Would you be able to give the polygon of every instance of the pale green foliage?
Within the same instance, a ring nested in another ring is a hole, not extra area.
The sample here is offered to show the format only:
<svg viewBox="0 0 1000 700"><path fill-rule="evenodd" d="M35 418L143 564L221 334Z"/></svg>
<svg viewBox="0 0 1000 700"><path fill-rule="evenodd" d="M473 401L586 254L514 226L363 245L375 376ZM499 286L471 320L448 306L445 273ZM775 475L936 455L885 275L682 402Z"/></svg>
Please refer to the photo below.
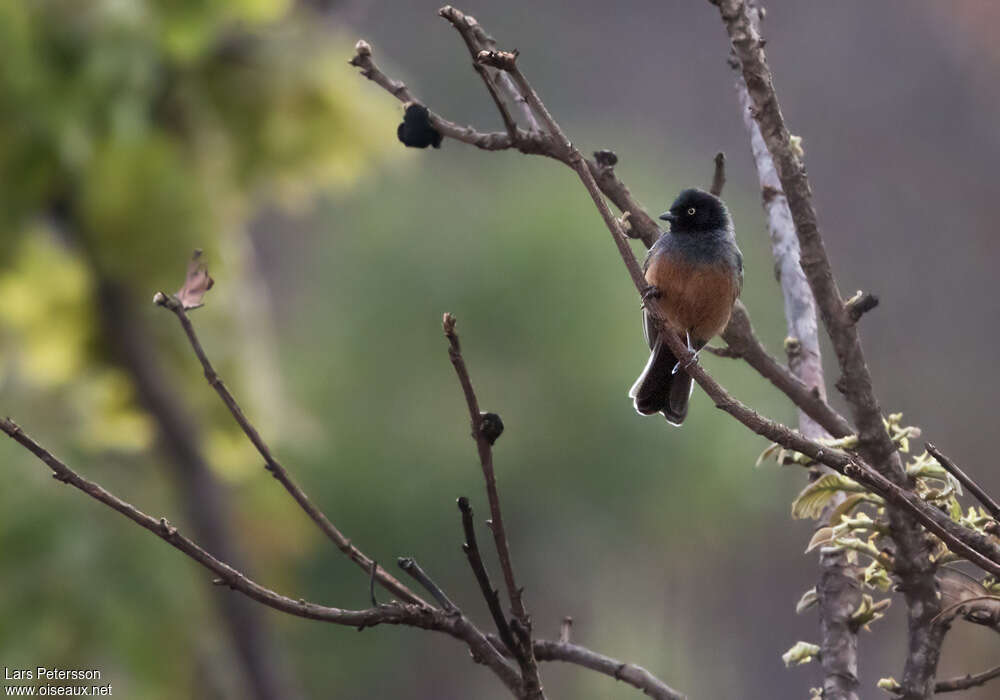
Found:
<svg viewBox="0 0 1000 700"><path fill-rule="evenodd" d="M865 570L863 574L865 585L883 592L888 592L891 587L891 580L885 567L880 564L878 560L873 560Z"/></svg>
<svg viewBox="0 0 1000 700"><path fill-rule="evenodd" d="M799 641L792 647L782 655L782 660L786 667L790 667L805 664L812 661L820 651L820 647L818 645L802 641Z"/></svg>
<svg viewBox="0 0 1000 700"><path fill-rule="evenodd" d="M806 518L817 519L836 493L843 491L864 492L864 488L851 479L842 475L831 473L822 476L806 486L792 503L792 516L797 519Z"/></svg>
<svg viewBox="0 0 1000 700"><path fill-rule="evenodd" d="M862 597L862 601L851 617L851 622L855 627L870 631L869 625L884 616L884 612L891 604L891 599L888 598L875 602L871 595L865 593Z"/></svg>

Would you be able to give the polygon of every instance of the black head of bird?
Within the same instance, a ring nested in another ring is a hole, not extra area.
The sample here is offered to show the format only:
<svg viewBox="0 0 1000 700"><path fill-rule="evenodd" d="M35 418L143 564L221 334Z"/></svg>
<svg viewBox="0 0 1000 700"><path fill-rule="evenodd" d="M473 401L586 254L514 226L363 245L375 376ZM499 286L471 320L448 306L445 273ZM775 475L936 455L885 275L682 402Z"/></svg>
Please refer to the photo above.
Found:
<svg viewBox="0 0 1000 700"><path fill-rule="evenodd" d="M727 229L731 227L731 222L727 208L721 199L705 191L691 188L681 192L668 211L660 215L660 219L671 223L671 233L686 233L695 234Z"/></svg>

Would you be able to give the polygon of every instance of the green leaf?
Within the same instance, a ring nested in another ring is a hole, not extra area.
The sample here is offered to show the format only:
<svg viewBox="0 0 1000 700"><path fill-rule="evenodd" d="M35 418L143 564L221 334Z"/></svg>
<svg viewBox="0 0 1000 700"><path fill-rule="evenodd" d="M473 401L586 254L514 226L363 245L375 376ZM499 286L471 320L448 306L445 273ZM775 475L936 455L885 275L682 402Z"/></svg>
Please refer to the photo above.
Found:
<svg viewBox="0 0 1000 700"><path fill-rule="evenodd" d="M891 604L891 599L884 599L876 603L870 595L864 594L861 602L856 610L851 616L851 622L855 628L863 628L870 631L869 625L884 616L884 612Z"/></svg>
<svg viewBox="0 0 1000 700"><path fill-rule="evenodd" d="M878 561L874 561L864 570L864 583L870 587L877 589L887 593L891 587L891 580L885 568L878 562Z"/></svg>
<svg viewBox="0 0 1000 700"><path fill-rule="evenodd" d="M782 655L782 659L786 667L790 667L804 664L811 662L820 652L820 648L818 645L802 641L800 641Z"/></svg>
<svg viewBox="0 0 1000 700"><path fill-rule="evenodd" d="M864 492L864 488L850 478L837 474L827 474L805 486L792 505L792 517L798 519L810 518L817 519L821 516L824 509L838 491Z"/></svg>

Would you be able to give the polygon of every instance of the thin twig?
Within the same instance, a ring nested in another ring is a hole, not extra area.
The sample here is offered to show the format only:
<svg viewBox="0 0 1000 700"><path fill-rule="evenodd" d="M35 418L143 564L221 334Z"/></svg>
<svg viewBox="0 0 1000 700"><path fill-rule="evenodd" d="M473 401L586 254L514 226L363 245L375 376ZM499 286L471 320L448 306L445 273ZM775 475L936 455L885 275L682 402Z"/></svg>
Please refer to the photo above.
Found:
<svg viewBox="0 0 1000 700"><path fill-rule="evenodd" d="M573 618L570 616L565 616L560 627L560 632L559 641L562 643L567 643L571 642L571 635L573 623Z"/></svg>
<svg viewBox="0 0 1000 700"><path fill-rule="evenodd" d="M372 627L381 624L403 625L442 632L466 643L472 652L474 659L489 666L516 696L520 693L520 675L502 656L491 642L464 616L444 612L423 604L390 603L363 610L349 610L319 605L302 599L294 600L264 587L218 559L184 536L164 518L156 519L115 496L97 484L82 477L30 437L13 420L0 418L0 429L33 454L50 468L58 481L69 484L123 515L163 540L216 575L228 587L264 605L294 616L358 628Z"/></svg>
<svg viewBox="0 0 1000 700"><path fill-rule="evenodd" d="M928 453L932 455L939 464L956 478L988 511L995 520L1000 520L1000 505L976 482L963 471L949 458L940 452L933 444L928 442L924 445Z"/></svg>
<svg viewBox="0 0 1000 700"><path fill-rule="evenodd" d="M718 152L714 158L714 170L710 189L710 193L716 196L721 196L726 180L726 171L725 166L726 160L724 152Z"/></svg>
<svg viewBox="0 0 1000 700"><path fill-rule="evenodd" d="M482 79L501 116L512 142L517 142L517 126L503 98L500 94L497 79L502 73L494 74L474 59L480 51L496 48L492 38L487 35L473 18L464 15L450 6L446 6L439 9L438 14L451 22L464 40L473 59L472 65Z"/></svg>
<svg viewBox="0 0 1000 700"><path fill-rule="evenodd" d="M513 653L517 653L520 649L514 642L508 623L502 609L498 592L493 585L481 556L476 537L472 508L467 497L459 497L458 502L465 538L463 548L494 622L501 640L506 647Z"/></svg>
<svg viewBox="0 0 1000 700"><path fill-rule="evenodd" d="M218 394L243 431L265 461L266 468L282 485L305 512L337 547L366 572L371 572L374 567L379 583L403 601L420 605L427 605L425 601L385 570L374 564L373 560L351 543L310 499L273 455L255 427L251 424L237 402L215 370L201 344L190 320L182 305L176 298L158 292L154 299L155 303L171 311L175 314L186 334L192 348L202 366L206 380Z"/></svg>
<svg viewBox="0 0 1000 700"><path fill-rule="evenodd" d="M935 693L944 693L965 690L982 685L991 680L1000 677L1000 665L996 667L976 674L968 674L963 676L945 680L937 681L935 685Z"/></svg>
<svg viewBox="0 0 1000 700"><path fill-rule="evenodd" d="M576 664L603 674L637 688L650 697L660 700L684 700L685 696L664 683L643 667L617 660L572 643L543 640L536 640L534 644L535 655L541 661L558 661Z"/></svg>
<svg viewBox="0 0 1000 700"><path fill-rule="evenodd" d="M446 612L453 613L458 612L458 608L448 597L444 592L422 568L414 558L410 557L400 557L397 561L400 568L411 576L427 590L441 606Z"/></svg>

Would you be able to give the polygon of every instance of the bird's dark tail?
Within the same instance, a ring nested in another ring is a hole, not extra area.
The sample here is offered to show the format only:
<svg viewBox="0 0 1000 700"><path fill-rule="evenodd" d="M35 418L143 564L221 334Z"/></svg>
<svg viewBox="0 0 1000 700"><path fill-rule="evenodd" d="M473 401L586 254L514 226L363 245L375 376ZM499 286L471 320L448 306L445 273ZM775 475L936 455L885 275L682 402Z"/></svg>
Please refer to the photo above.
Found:
<svg viewBox="0 0 1000 700"><path fill-rule="evenodd" d="M668 422L677 426L681 425L687 413L689 399L693 387L691 377L681 369L673 373L677 360L664 342L658 339L654 345L645 368L630 390L629 396L634 399L634 406L637 412L644 415L662 413Z"/></svg>

